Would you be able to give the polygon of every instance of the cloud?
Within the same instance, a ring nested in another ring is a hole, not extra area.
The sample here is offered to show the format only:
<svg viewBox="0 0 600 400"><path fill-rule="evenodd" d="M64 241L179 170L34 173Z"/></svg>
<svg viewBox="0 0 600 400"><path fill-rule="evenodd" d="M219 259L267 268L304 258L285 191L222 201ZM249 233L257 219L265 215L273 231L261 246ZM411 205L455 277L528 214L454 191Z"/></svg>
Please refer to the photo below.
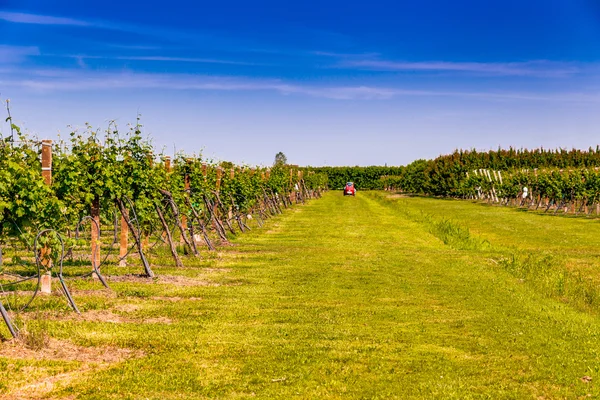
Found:
<svg viewBox="0 0 600 400"><path fill-rule="evenodd" d="M82 57L75 57L76 60L79 67L84 69L87 68L87 65Z"/></svg>
<svg viewBox="0 0 600 400"><path fill-rule="evenodd" d="M63 17L35 14L15 12L5 11L0 11L0 19L8 22L26 24L49 25L55 25L79 27L94 28L125 32L160 37L169 35L169 31L157 29L153 27L148 27L138 26L131 24L123 24L97 20L86 20Z"/></svg>
<svg viewBox="0 0 600 400"><path fill-rule="evenodd" d="M22 76L18 70L0 71L0 86L44 92L78 91L125 90L143 90L147 89L189 91L218 91L239 92L262 91L278 93L285 96L298 95L336 100L384 100L401 97L456 97L498 101L513 100L600 103L600 92L577 93L563 92L552 93L479 91L416 90L392 87L361 85L312 85L274 79L267 79L186 74L137 73L133 72L106 72L83 70L42 69L28 72L26 76Z"/></svg>
<svg viewBox="0 0 600 400"><path fill-rule="evenodd" d="M249 47L256 46L247 38L238 38L219 36L213 34L179 30L152 25L134 24L132 23L90 19L78 19L54 16L6 11L0 11L0 21L25 24L50 25L58 25L85 28L91 28L132 34L132 36L142 36L161 43L170 42L186 43L195 46L200 44L204 47L222 50L226 48L241 51L248 51ZM158 46L152 43L144 46L134 46L120 45L124 48L135 49L149 49L154 48Z"/></svg>
<svg viewBox="0 0 600 400"><path fill-rule="evenodd" d="M257 41L250 36L239 37L198 30L182 30L171 27L162 27L158 25L149 25L98 19L78 19L65 17L8 11L0 11L0 21L4 21L22 24L51 25L58 25L85 28L90 28L132 34L144 37L158 43L149 43L142 45L112 44L105 44L110 47L132 50L151 50L165 47L165 43L177 43L189 46L207 48L221 51L226 50L244 53L260 53L299 56L299 57L320 55L314 52L306 50L297 50L286 48L265 46L261 41ZM164 61L203 62L242 64L242 62L224 62L220 60L208 60L189 58L148 58L146 60ZM343 35L322 31L322 35L329 37L335 37L336 41ZM374 53L367 53L362 56L378 56ZM308 32L303 31L299 33L304 35ZM321 36L320 43L325 39ZM324 52L321 56L327 55Z"/></svg>
<svg viewBox="0 0 600 400"><path fill-rule="evenodd" d="M367 53L343 53L327 51L312 51L309 53L318 56L335 58L348 59L368 59L380 56L380 53L371 52Z"/></svg>
<svg viewBox="0 0 600 400"><path fill-rule="evenodd" d="M150 45L131 45L116 43L107 43L101 42L102 45L112 48L130 50L158 50L162 48L160 46Z"/></svg>
<svg viewBox="0 0 600 400"><path fill-rule="evenodd" d="M69 18L33 14L14 12L0 11L0 20L16 23L48 25L56 25L79 26L91 26L92 24L86 21Z"/></svg>
<svg viewBox="0 0 600 400"><path fill-rule="evenodd" d="M27 76L18 76L17 70L0 75L0 85L10 87L16 87L40 91L76 91L99 90L142 89L215 91L268 91L275 92L285 95L300 95L341 100L364 99L387 99L394 96L395 92L387 88L364 86L331 86L321 87L299 84L273 79L259 79L232 77L220 77L200 75L180 74L137 73L129 72L99 72L76 70L60 70L50 69L46 70L29 71Z"/></svg>
<svg viewBox="0 0 600 400"><path fill-rule="evenodd" d="M381 71L405 71L428 72L445 72L472 73L484 75L507 76L550 77L567 77L581 72L581 68L573 63L556 62L544 60L521 62L487 63L479 62L457 62L435 61L418 62L398 61L370 60L345 60L340 62L338 66L348 68L354 68L366 70Z"/></svg>
<svg viewBox="0 0 600 400"><path fill-rule="evenodd" d="M41 54L38 48L33 46L18 46L0 45L0 64L18 63L30 56L37 56Z"/></svg>
<svg viewBox="0 0 600 400"><path fill-rule="evenodd" d="M153 61L172 62L195 63L223 64L228 65L263 66L267 65L250 62L239 61L219 59L204 58L184 57L156 56L109 56L87 55L71 55L45 54L48 56L59 57L74 58L78 60L93 59L119 60L132 61Z"/></svg>

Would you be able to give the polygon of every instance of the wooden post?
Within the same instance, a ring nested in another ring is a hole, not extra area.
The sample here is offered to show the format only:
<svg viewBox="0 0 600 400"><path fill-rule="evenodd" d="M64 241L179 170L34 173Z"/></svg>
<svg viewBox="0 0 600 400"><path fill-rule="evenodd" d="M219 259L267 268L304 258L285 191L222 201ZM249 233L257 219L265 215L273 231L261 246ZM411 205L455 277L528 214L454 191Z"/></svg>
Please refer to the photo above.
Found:
<svg viewBox="0 0 600 400"><path fill-rule="evenodd" d="M42 176L46 185L51 185L52 181L52 140L42 140Z"/></svg>
<svg viewBox="0 0 600 400"><path fill-rule="evenodd" d="M148 234L142 233L141 233L143 237L142 240L142 248L145 249L149 249L150 245L149 244L149 238ZM154 163L154 159L153 154L151 151L148 155L148 163L150 168L152 168Z"/></svg>
<svg viewBox="0 0 600 400"><path fill-rule="evenodd" d="M172 169L171 157L170 156L166 156L165 159L165 170L167 174L171 173ZM165 242L167 239L167 232L164 231L164 229L161 235L161 236Z"/></svg>
<svg viewBox="0 0 600 400"><path fill-rule="evenodd" d="M187 196L189 196L189 192L191 188L191 181L190 176L186 171L184 178L184 189L186 193L184 194ZM192 159L190 158L189 157L186 161L186 162L189 166L192 162Z"/></svg>
<svg viewBox="0 0 600 400"><path fill-rule="evenodd" d="M190 177L188 173L186 172L184 179L184 188L187 194L189 191L191 187L190 181ZM192 162L192 159L190 158L189 157L186 161L186 162L189 166Z"/></svg>
<svg viewBox="0 0 600 400"><path fill-rule="evenodd" d="M219 192L220 190L221 181L222 175L222 168L219 166L218 165L216 172L216 191Z"/></svg>
<svg viewBox="0 0 600 400"><path fill-rule="evenodd" d="M190 177L188 173L186 173L184 177L184 192L185 190L184 196L188 197L191 186L190 181ZM188 229L188 224L187 217L183 212L181 215L181 222L184 229ZM182 235L180 238L180 244L184 244L184 239ZM191 163L191 159L188 158L186 161L188 165L189 164ZM194 240L193 236L191 240Z"/></svg>
<svg viewBox="0 0 600 400"><path fill-rule="evenodd" d="M100 264L100 204L100 200L98 196L96 196L93 201L91 207L91 214L92 220L91 227L91 261L94 266L98 268ZM91 276L98 278L94 272Z"/></svg>
<svg viewBox="0 0 600 400"><path fill-rule="evenodd" d="M52 181L52 140L42 140L42 175L45 185L51 185ZM51 272L47 271L41 278L41 293L51 293ZM41 253L41 264L48 269L52 268L50 256L50 249L44 246L40 251Z"/></svg>
<svg viewBox="0 0 600 400"><path fill-rule="evenodd" d="M127 260L126 258L128 246L128 238L129 228L126 220L124 216L121 216L120 227L120 250L119 254L120 258L119 265L122 267L127 265Z"/></svg>
<svg viewBox="0 0 600 400"><path fill-rule="evenodd" d="M232 206L229 206L228 209L228 217L230 221L233 217L233 210ZM230 179L233 180L235 176L235 169L232 167L230 170Z"/></svg>
<svg viewBox="0 0 600 400"><path fill-rule="evenodd" d="M142 248L145 249L149 249L150 245L149 244L149 235L145 233L143 233L143 231L140 226L140 234L143 236L142 241ZM148 164L149 168L152 168L154 164L154 157L152 152L149 152L147 156L148 160Z"/></svg>
<svg viewBox="0 0 600 400"><path fill-rule="evenodd" d="M293 202L296 197L295 186L294 188L293 181L293 168L290 168L290 172L289 183L291 189L290 192L289 199L292 204Z"/></svg>
<svg viewBox="0 0 600 400"><path fill-rule="evenodd" d="M205 183L207 180L208 172L207 165L206 163L202 163L202 172L204 179Z"/></svg>

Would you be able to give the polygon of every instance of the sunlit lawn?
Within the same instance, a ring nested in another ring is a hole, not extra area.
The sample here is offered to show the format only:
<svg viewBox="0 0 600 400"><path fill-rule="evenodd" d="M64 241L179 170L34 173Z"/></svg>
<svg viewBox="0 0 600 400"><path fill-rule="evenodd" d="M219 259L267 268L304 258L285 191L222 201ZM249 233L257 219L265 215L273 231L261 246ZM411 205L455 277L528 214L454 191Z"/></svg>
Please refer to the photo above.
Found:
<svg viewBox="0 0 600 400"><path fill-rule="evenodd" d="M40 359L0 356L0 391L8 398L36 396L127 399L248 398L367 398L371 399L410 398L574 398L587 395L600 396L598 386L600 322L591 303L588 310L517 276L504 259L515 253L527 258L530 252L549 251L554 271L569 265L558 258L564 250L573 261L581 254L583 264L596 266L593 251L600 229L596 221L544 216L462 202L414 198L383 200L385 194L364 192L352 199L332 191L325 198L297 208L234 240L235 246L219 249L219 254L195 260L185 257L186 269L170 268L167 256L154 271L166 280L111 282L112 291L103 290L97 282L74 283L74 295L84 314L74 318L60 299L43 298L24 318L27 325L47 330L52 338L80 349L106 349L122 356L105 361L95 353L86 359L41 359L44 349L31 353ZM439 221L452 220L451 228L470 229L470 237L443 244ZM125 273L114 266L107 274ZM15 344L7 342L0 344L1 351Z"/></svg>

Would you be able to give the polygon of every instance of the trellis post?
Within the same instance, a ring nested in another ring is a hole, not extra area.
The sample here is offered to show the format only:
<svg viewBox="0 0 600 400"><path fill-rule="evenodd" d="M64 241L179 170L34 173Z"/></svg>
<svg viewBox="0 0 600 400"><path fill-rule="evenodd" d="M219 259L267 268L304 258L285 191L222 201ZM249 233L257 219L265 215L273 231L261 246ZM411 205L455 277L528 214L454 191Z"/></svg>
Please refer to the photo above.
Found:
<svg viewBox="0 0 600 400"><path fill-rule="evenodd" d="M216 172L216 191L219 192L220 190L222 175L222 168L219 166L218 165Z"/></svg>
<svg viewBox="0 0 600 400"><path fill-rule="evenodd" d="M190 176L187 171L187 168L184 177L184 196L189 197L189 193L191 188L190 180ZM184 213L181 217L182 223L185 228L187 228L187 217ZM189 158L185 160L188 167L191 163L191 159Z"/></svg>
<svg viewBox="0 0 600 400"><path fill-rule="evenodd" d="M91 261L94 268L94 272L98 267L99 269L100 259L100 199L97 195L92 202L91 211L92 222L91 225ZM95 272L91 275L95 278L98 278Z"/></svg>
<svg viewBox="0 0 600 400"><path fill-rule="evenodd" d="M50 186L52 182L52 140L42 140L42 159L41 163L42 175L45 184ZM49 271L41 275L41 293L51 293L51 272ZM50 249L45 246L40 250L41 254L41 261L42 265L51 269Z"/></svg>
<svg viewBox="0 0 600 400"><path fill-rule="evenodd" d="M127 258L128 238L129 228L125 216L122 215L120 221L120 245L119 258L120 256L119 266L123 267L127 265ZM129 217L127 214L127 218Z"/></svg>
<svg viewBox="0 0 600 400"><path fill-rule="evenodd" d="M228 208L228 218L231 220L233 217L233 207L231 206L229 207ZM233 180L235 177L235 169L232 167L230 170L230 180Z"/></svg>

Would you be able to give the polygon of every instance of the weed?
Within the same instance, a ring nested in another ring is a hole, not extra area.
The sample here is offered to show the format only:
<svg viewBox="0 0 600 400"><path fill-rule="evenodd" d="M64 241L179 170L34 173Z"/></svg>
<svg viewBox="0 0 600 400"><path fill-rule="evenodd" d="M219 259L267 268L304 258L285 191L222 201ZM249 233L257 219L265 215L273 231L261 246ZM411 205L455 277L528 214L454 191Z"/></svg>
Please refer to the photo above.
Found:
<svg viewBox="0 0 600 400"><path fill-rule="evenodd" d="M48 322L46 318L44 318L42 314L36 312L34 318L30 319L20 331L19 338L26 347L32 350L40 350L46 347L49 343Z"/></svg>
<svg viewBox="0 0 600 400"><path fill-rule="evenodd" d="M434 220L431 216L428 216L424 219L428 221L430 233L437 237L446 244L460 250L484 250L490 248L490 243L486 240L475 237L472 236L468 228L462 226L455 222L448 219L444 219L439 221Z"/></svg>

